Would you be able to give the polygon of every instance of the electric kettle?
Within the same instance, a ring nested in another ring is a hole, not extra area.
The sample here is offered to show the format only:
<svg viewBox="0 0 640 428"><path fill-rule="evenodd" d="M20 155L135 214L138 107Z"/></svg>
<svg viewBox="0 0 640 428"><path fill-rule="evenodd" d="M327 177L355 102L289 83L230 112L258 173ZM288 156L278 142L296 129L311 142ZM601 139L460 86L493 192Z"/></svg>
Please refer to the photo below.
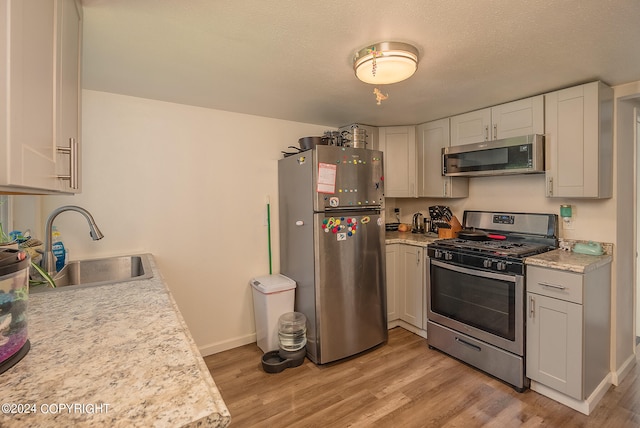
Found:
<svg viewBox="0 0 640 428"><path fill-rule="evenodd" d="M425 233L423 215L419 212L414 214L413 219L412 229L412 233Z"/></svg>

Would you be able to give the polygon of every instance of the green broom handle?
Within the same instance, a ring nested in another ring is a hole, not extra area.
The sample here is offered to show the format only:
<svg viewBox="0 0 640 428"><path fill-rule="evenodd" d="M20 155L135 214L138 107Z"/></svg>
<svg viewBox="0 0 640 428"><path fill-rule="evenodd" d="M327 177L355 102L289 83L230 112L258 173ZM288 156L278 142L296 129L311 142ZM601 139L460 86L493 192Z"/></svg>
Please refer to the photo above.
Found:
<svg viewBox="0 0 640 428"><path fill-rule="evenodd" d="M272 272L272 251L271 246L270 225L270 205L269 198L267 198L267 217L268 239L268 243L269 265L269 273L271 276Z"/></svg>

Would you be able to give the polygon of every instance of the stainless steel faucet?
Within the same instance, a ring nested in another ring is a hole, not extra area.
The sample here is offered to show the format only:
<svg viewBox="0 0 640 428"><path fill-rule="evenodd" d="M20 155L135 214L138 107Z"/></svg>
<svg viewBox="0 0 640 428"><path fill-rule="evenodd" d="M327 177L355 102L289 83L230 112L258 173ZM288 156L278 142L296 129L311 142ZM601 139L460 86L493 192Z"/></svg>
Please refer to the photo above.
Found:
<svg viewBox="0 0 640 428"><path fill-rule="evenodd" d="M61 213L65 211L76 211L83 215L89 224L90 231L90 235L93 240L98 240L103 238L104 236L99 229L92 216L87 210L79 206L67 205L53 210L46 220L45 231L45 239L44 250L41 263L41 267L49 274L56 274L55 263L55 258L52 249L52 229L54 219Z"/></svg>

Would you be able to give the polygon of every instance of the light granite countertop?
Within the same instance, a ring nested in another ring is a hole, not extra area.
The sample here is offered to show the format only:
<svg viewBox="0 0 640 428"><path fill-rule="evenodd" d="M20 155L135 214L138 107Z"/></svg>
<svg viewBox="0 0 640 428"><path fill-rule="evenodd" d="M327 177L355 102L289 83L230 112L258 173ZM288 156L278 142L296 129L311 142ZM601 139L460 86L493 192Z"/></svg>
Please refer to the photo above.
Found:
<svg viewBox="0 0 640 428"><path fill-rule="evenodd" d="M97 426L120 427L168 426L172 427L227 426L230 421L230 414L151 255L148 255L155 275L150 279L33 294L29 296L28 313L31 350L21 361L0 376L0 394L3 412L0 416L0 426L39 427ZM15 403L14 407L7 407L4 403Z"/></svg>
<svg viewBox="0 0 640 428"><path fill-rule="evenodd" d="M612 262L612 256L608 254L598 255L588 255L575 253L567 250L557 249L552 251L525 258L525 265L537 266L579 273L586 273L601 267Z"/></svg>
<svg viewBox="0 0 640 428"><path fill-rule="evenodd" d="M385 235L385 244L394 244L399 243L417 246L426 247L429 243L433 242L438 239L438 235L434 233L421 234L417 233L405 232L391 231L387 231Z"/></svg>

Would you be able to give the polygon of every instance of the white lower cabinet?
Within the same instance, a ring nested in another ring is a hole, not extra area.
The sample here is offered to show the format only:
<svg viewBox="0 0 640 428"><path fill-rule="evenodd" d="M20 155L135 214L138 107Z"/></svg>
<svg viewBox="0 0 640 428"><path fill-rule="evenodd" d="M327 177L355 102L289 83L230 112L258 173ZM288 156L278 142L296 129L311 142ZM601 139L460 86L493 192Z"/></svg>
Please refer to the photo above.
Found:
<svg viewBox="0 0 640 428"><path fill-rule="evenodd" d="M400 263L399 300L399 305L400 319L418 328L424 328L423 323L424 289L424 271L423 248L410 245L401 245L399 259Z"/></svg>
<svg viewBox="0 0 640 428"><path fill-rule="evenodd" d="M527 265L526 375L533 381L579 401L586 400L607 377L610 371L609 361L610 349L610 286L611 264L606 265L585 273L577 273Z"/></svg>
<svg viewBox="0 0 640 428"><path fill-rule="evenodd" d="M424 259L424 247L402 244L387 245L386 253L388 322L399 320L424 331L425 327L423 324L425 302Z"/></svg>
<svg viewBox="0 0 640 428"><path fill-rule="evenodd" d="M386 285L387 307L387 318L389 322L399 319L397 296L399 261L399 250L400 244L390 244L386 246Z"/></svg>
<svg viewBox="0 0 640 428"><path fill-rule="evenodd" d="M558 391L577 399L582 399L582 374L583 320L582 305L533 293L528 293L529 314L527 336L529 351L527 361L527 376Z"/></svg>

